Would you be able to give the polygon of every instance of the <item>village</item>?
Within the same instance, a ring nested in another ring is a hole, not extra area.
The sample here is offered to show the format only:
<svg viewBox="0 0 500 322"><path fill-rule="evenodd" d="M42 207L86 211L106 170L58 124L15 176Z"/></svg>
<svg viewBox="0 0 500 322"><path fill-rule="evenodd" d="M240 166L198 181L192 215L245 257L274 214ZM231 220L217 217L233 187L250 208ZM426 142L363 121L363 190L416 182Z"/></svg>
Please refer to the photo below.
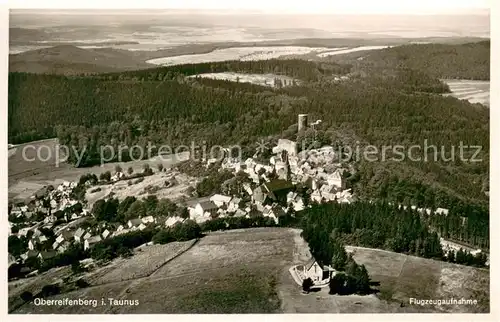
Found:
<svg viewBox="0 0 500 322"><path fill-rule="evenodd" d="M64 252L73 244L81 244L84 250L90 249L96 244L103 240L150 227L164 228L171 227L188 219L200 224L217 218L262 216L278 224L281 217L288 213L300 211L314 202L328 202L351 203L354 199L350 189L346 189L345 170L337 161L338 157L333 147L329 146L299 152L297 142L285 139L279 139L277 144L272 150L272 155L267 162L259 162L252 158L244 160L226 157L219 163L220 171L230 171L236 176L244 174L246 180L238 182L237 193L229 194L216 193L204 198L183 198L179 207L185 207L184 215L177 214L168 217L148 215L130 219L124 224L102 222L90 228L87 223L94 215L86 200L78 200L73 192L78 186L77 182L64 182L57 187L47 186L27 200L11 204L9 215L9 235L28 241L26 251L16 257L9 253L9 265L16 263L28 263L34 258L42 262ZM109 185L118 185L126 179L126 175L118 170L109 180ZM94 188L96 180L85 181L86 196L101 188ZM162 169L153 175L180 174L174 169ZM209 159L204 161L206 167L213 166L215 160ZM304 115L299 115L299 121L304 125ZM23 270L28 271L30 266L24 266ZM155 195L154 191L143 196ZM110 193L106 199L111 198L114 194ZM148 168L149 176L153 169Z"/></svg>

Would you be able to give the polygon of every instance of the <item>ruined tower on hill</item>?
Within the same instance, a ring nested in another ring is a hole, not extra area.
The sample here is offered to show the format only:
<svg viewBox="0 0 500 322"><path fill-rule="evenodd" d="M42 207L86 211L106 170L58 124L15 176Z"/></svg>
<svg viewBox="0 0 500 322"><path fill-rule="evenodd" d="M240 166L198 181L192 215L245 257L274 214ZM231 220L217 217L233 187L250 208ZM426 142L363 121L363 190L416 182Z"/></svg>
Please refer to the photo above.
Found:
<svg viewBox="0 0 500 322"><path fill-rule="evenodd" d="M308 120L308 114L299 114L298 117L298 131L299 131L303 130L307 128Z"/></svg>

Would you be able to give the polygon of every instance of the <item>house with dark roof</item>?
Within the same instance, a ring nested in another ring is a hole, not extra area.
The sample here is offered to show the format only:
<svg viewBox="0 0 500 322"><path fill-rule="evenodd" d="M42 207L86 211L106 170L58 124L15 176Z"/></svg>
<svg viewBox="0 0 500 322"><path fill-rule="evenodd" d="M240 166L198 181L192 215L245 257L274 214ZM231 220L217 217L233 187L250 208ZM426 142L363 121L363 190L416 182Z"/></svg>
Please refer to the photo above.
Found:
<svg viewBox="0 0 500 322"><path fill-rule="evenodd" d="M195 213L199 216L213 215L217 213L218 208L216 204L211 201L202 201L204 202L199 202L194 209Z"/></svg>
<svg viewBox="0 0 500 322"><path fill-rule="evenodd" d="M27 260L29 258L37 257L39 254L39 252L35 250L28 250L28 251L20 256L23 261Z"/></svg>
<svg viewBox="0 0 500 322"><path fill-rule="evenodd" d="M265 182L254 190L252 197L254 202L258 202L264 204L272 203L273 202L277 202L286 204L287 198L287 194L295 189L295 186L292 182L284 180L277 179L269 182Z"/></svg>
<svg viewBox="0 0 500 322"><path fill-rule="evenodd" d="M53 251L44 251L39 253L38 258L40 258L41 261L44 261L52 258L56 256L57 254L57 252Z"/></svg>
<svg viewBox="0 0 500 322"><path fill-rule="evenodd" d="M137 219L132 219L127 222L128 227L131 228L133 227L137 227L143 223L142 220L143 219L135 218Z"/></svg>
<svg viewBox="0 0 500 322"><path fill-rule="evenodd" d="M86 250L90 248L97 243L103 240L102 239L98 234L97 236L93 236L89 238L84 241L84 250Z"/></svg>

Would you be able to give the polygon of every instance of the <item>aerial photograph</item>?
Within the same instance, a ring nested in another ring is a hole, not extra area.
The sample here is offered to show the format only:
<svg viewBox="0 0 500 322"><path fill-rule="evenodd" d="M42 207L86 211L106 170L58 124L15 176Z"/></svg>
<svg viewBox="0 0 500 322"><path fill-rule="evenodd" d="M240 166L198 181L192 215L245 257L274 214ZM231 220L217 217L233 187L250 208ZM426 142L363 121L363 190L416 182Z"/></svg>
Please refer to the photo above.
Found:
<svg viewBox="0 0 500 322"><path fill-rule="evenodd" d="M8 52L8 196L8 314L13 315L36 314L232 314L261 313L490 313L490 11L487 1L473 0L451 1L320 1L294 2L257 0L241 5L224 6L217 1L167 1L164 8L126 9L9 9Z"/></svg>

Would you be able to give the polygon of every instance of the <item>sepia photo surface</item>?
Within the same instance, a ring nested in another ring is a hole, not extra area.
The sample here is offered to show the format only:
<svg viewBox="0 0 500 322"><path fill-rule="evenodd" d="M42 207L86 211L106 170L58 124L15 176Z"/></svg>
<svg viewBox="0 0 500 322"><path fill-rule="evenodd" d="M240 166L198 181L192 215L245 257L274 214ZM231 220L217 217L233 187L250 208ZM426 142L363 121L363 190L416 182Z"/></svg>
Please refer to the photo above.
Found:
<svg viewBox="0 0 500 322"><path fill-rule="evenodd" d="M399 2L353 0L347 3L310 0L306 3L265 2L225 5L212 1L197 3L176 1L155 9L9 9L7 134L8 146L8 313L13 315L36 314L206 314L261 313L490 313L490 10L486 1Z"/></svg>

